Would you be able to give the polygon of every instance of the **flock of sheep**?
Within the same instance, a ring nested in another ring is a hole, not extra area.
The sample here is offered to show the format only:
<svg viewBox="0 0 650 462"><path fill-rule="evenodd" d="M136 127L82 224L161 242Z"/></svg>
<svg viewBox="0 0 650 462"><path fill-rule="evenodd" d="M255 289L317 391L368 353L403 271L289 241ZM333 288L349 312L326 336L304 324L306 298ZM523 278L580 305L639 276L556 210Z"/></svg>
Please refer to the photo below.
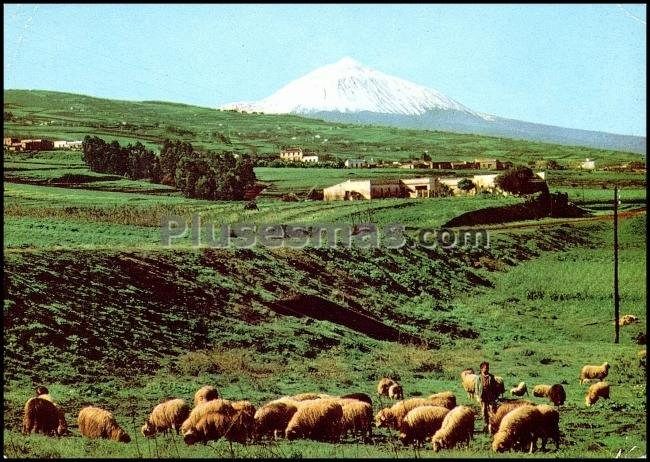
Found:
<svg viewBox="0 0 650 462"><path fill-rule="evenodd" d="M273 400L257 408L248 401L232 401L222 398L215 387L207 385L195 392L193 409L182 399L171 399L155 406L140 430L147 438L172 430L181 435L187 445L224 438L229 441L243 443L284 437L289 440L302 438L335 443L348 434L370 442L373 426L396 430L402 443L420 445L429 440L434 451L469 443L473 437L476 412L471 407L457 404L455 395L448 390L428 396L405 399L402 386L390 378L382 378L377 387L377 394L399 401L373 414L372 398L364 393L355 393L338 397L321 393L303 393ZM492 438L492 449L496 452L527 449L531 452L540 438L543 448L550 437L559 448L559 412L555 407L519 399L506 400L490 412L487 428ZM24 406L23 434L35 432L59 437L68 433L64 412L53 400L45 387L37 387L36 396L29 399ZM128 444L131 439L109 411L88 405L80 410L77 421L79 433L87 438L104 438ZM585 400L588 407L601 398L609 398L609 384L602 380L608 375L610 364L605 363L599 366L589 365L583 367L580 374L580 385L588 380L597 379L588 389ZM533 396L546 397L557 407L567 399L562 384L534 386ZM470 398L480 399L475 395L477 375L469 368L460 373L462 386ZM528 393L526 383L522 382L510 390L512 395L520 397ZM495 376L499 396L505 392L502 378Z"/></svg>

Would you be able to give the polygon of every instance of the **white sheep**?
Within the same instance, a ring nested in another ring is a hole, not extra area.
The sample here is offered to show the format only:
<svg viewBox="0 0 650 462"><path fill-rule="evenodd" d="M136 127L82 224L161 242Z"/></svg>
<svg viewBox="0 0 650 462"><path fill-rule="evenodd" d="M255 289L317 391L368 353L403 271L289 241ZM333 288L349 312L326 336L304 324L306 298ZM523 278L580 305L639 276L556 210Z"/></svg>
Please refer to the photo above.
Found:
<svg viewBox="0 0 650 462"><path fill-rule="evenodd" d="M580 384L582 385L585 381L595 379L602 381L606 377L607 377L610 366L610 363L605 362L601 365L584 365L580 373Z"/></svg>
<svg viewBox="0 0 650 462"><path fill-rule="evenodd" d="M609 383L602 381L603 382L598 382L591 385L588 390L585 399L586 405L590 406L597 402L599 398L610 399L610 387Z"/></svg>
<svg viewBox="0 0 650 462"><path fill-rule="evenodd" d="M526 383L522 381L515 387L510 390L510 393L514 396L522 397L524 394L529 395L528 392L527 388Z"/></svg>

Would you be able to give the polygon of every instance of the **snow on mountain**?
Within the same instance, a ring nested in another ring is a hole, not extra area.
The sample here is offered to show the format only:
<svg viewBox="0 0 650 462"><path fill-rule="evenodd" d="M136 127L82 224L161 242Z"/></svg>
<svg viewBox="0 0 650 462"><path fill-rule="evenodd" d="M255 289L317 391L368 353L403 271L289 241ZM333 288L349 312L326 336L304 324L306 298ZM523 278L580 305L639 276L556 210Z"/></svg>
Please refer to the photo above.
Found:
<svg viewBox="0 0 650 462"><path fill-rule="evenodd" d="M257 102L243 102L224 105L220 109L233 109L241 111L275 114L286 114L291 113L333 122L341 122L467 133L600 148L621 150L646 154L646 138L641 137L559 127L510 119L472 110L435 90L368 68L347 57L335 63L321 67L288 84L272 95Z"/></svg>
<svg viewBox="0 0 650 462"><path fill-rule="evenodd" d="M272 95L260 101L251 103L233 103L222 106L222 109L233 109L278 114L288 113L307 114L326 112L355 113L365 111L384 114L421 115L428 111L437 109L461 111L483 119L484 117L439 92L396 77L391 76L364 66L351 58L347 57L335 63L321 67L291 82Z"/></svg>

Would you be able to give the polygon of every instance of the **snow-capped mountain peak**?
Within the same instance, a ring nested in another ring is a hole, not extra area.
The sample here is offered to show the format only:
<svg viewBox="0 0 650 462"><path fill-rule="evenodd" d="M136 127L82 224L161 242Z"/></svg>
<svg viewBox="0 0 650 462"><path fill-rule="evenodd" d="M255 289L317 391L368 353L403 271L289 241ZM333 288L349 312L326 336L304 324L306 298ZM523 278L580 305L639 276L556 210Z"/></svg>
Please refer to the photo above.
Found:
<svg viewBox="0 0 650 462"><path fill-rule="evenodd" d="M348 113L369 112L383 114L420 115L430 110L452 110L464 112L482 118L479 114L437 91L375 70L364 66L352 58L346 56L337 62L321 67L291 82L272 95L258 102L246 103L233 103L223 106L222 109L233 109L277 114L286 113L309 114L321 112L333 112Z"/></svg>

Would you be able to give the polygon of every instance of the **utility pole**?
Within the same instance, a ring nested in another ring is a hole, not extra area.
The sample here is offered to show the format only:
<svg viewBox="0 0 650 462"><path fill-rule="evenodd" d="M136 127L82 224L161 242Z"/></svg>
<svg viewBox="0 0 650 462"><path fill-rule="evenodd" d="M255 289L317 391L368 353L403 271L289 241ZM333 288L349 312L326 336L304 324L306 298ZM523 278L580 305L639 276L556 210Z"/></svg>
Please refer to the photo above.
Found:
<svg viewBox="0 0 650 462"><path fill-rule="evenodd" d="M614 299L615 333L615 338L614 343L619 344L619 298L618 275L618 203L619 199L618 194L618 188L616 185L614 188Z"/></svg>

